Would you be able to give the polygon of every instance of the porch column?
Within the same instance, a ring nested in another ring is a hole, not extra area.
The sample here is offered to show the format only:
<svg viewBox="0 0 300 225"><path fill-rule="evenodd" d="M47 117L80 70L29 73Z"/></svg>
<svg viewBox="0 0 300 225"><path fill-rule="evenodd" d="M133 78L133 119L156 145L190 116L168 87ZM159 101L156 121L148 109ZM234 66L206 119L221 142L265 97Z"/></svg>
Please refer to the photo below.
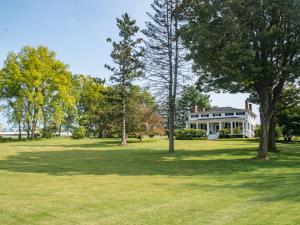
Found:
<svg viewBox="0 0 300 225"><path fill-rule="evenodd" d="M220 120L219 125L219 130L222 129L222 122ZM219 131L218 130L218 132L219 132Z"/></svg>
<svg viewBox="0 0 300 225"><path fill-rule="evenodd" d="M196 126L197 131L199 128L199 123L197 121Z"/></svg>
<svg viewBox="0 0 300 225"><path fill-rule="evenodd" d="M231 134L233 134L233 121L231 121L231 126L230 124L231 130Z"/></svg>
<svg viewBox="0 0 300 225"><path fill-rule="evenodd" d="M242 130L243 138L245 138L245 132L243 131L247 130L246 125L246 124L247 123L243 122Z"/></svg>
<svg viewBox="0 0 300 225"><path fill-rule="evenodd" d="M210 127L209 129L210 124L211 123L207 122L207 137L210 133Z"/></svg>

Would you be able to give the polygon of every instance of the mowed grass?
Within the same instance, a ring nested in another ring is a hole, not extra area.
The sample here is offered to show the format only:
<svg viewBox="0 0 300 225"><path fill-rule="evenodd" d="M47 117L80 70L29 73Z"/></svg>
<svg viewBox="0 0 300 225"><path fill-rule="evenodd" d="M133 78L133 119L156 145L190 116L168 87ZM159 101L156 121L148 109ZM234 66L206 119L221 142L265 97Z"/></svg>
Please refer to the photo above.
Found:
<svg viewBox="0 0 300 225"><path fill-rule="evenodd" d="M300 143L288 144L278 144L282 154L271 154L271 161L266 162L251 160L255 156L258 142L248 141L176 141L177 152L171 155L167 154L167 139L148 139L141 143L131 140L127 147L118 146L118 140L108 139L87 139L78 141L69 139L53 139L33 142L5 143L0 145L0 225L74 225L79 224L86 225L160 224L164 225L189 224L221 224L236 225L258 224L265 225L300 224Z"/></svg>

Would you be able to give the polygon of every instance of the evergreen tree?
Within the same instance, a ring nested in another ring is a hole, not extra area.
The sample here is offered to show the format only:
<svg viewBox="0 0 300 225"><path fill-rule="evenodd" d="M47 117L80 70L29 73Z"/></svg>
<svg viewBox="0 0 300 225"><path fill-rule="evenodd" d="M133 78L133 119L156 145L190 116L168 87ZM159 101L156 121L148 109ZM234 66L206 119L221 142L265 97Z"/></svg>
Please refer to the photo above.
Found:
<svg viewBox="0 0 300 225"><path fill-rule="evenodd" d="M191 112L191 111L194 106L198 106L204 110L209 110L211 107L211 103L210 96L206 94L201 93L196 87L192 86L185 86L177 102L176 124L177 129L178 128L184 128L187 120L188 120L188 116L187 113Z"/></svg>
<svg viewBox="0 0 300 225"><path fill-rule="evenodd" d="M119 42L112 41L109 37L107 40L108 42L112 42L113 49L111 55L111 57L115 66L104 65L106 68L113 72L113 74L111 77L111 81L120 86L120 95L122 107L122 124L121 128L122 138L122 146L127 144L126 120L127 114L126 109L127 95L128 89L132 84L133 81L143 75L143 71L144 65L141 59L143 55L143 51L140 45L143 39L139 38L135 38L139 31L139 27L135 25L136 21L131 19L126 12L121 19L117 19L117 26L119 30L119 35L121 39Z"/></svg>

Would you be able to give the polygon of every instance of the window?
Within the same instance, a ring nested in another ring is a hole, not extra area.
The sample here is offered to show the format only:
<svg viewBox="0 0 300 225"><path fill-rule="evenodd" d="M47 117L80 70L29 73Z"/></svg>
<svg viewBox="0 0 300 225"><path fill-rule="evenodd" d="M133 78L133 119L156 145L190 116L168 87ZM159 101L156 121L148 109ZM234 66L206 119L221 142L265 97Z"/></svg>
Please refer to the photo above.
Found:
<svg viewBox="0 0 300 225"><path fill-rule="evenodd" d="M221 114L217 113L219 114L213 114L213 117L221 117Z"/></svg>
<svg viewBox="0 0 300 225"><path fill-rule="evenodd" d="M199 124L200 128L200 129L205 130L207 130L207 124Z"/></svg>
<svg viewBox="0 0 300 225"><path fill-rule="evenodd" d="M190 128L193 129L197 129L197 125L195 124L190 124Z"/></svg>
<svg viewBox="0 0 300 225"><path fill-rule="evenodd" d="M231 128L231 123L227 122L224 123L224 128L229 129Z"/></svg>
<svg viewBox="0 0 300 225"><path fill-rule="evenodd" d="M198 115L191 115L191 118L198 118L200 116Z"/></svg>
<svg viewBox="0 0 300 225"><path fill-rule="evenodd" d="M245 115L245 112L237 112L236 115Z"/></svg>
<svg viewBox="0 0 300 225"><path fill-rule="evenodd" d="M202 118L208 118L209 116L209 114L204 114L206 115L201 115Z"/></svg>
<svg viewBox="0 0 300 225"><path fill-rule="evenodd" d="M234 116L234 113L225 113L225 116Z"/></svg>

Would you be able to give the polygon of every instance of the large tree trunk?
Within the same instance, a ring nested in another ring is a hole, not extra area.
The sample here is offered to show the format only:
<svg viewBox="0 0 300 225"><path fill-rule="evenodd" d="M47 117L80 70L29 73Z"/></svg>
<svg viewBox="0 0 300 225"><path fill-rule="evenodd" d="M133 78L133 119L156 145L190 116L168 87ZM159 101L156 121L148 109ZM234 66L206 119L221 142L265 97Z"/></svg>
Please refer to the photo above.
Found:
<svg viewBox="0 0 300 225"><path fill-rule="evenodd" d="M278 152L278 150L276 144L276 126L275 117L276 117L275 113L274 113L271 118L270 122L269 137L269 146L268 148L270 152Z"/></svg>
<svg viewBox="0 0 300 225"><path fill-rule="evenodd" d="M270 137L269 139L270 129L270 117L269 119L267 115L266 117L264 113L260 113L261 121L261 127L260 140L260 144L258 154L258 158L263 159L268 159L269 143Z"/></svg>
<svg viewBox="0 0 300 225"><path fill-rule="evenodd" d="M275 108L271 93L265 92L262 96L261 94L260 103L260 115L261 125L260 144L258 154L258 158L261 159L268 159L268 153L270 150L270 140L272 140L272 138L270 134L272 122L272 118L274 115Z"/></svg>

